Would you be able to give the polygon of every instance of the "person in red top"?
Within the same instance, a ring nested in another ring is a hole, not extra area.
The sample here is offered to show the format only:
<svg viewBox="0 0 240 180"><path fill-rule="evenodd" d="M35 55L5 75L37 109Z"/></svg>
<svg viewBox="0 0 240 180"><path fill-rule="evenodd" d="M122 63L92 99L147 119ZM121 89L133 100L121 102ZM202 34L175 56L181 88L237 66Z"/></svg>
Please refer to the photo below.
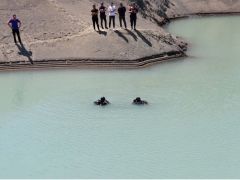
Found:
<svg viewBox="0 0 240 180"><path fill-rule="evenodd" d="M17 43L16 38L16 34L18 37L19 43L22 44L21 38L20 36L20 32L19 30L21 26L21 22L18 18L17 20L17 16L14 14L12 19L9 20L8 25L12 30L13 35L15 44Z"/></svg>
<svg viewBox="0 0 240 180"><path fill-rule="evenodd" d="M97 10L96 5L93 5L93 9L91 11L92 15L92 19L94 30L96 30L96 26L95 28L96 24L99 32L100 30L99 26L98 13L98 8Z"/></svg>
<svg viewBox="0 0 240 180"><path fill-rule="evenodd" d="M130 15L130 20L132 31L133 29L136 30L137 18L138 9L136 5L136 3L132 3L134 4L130 5L129 11Z"/></svg>

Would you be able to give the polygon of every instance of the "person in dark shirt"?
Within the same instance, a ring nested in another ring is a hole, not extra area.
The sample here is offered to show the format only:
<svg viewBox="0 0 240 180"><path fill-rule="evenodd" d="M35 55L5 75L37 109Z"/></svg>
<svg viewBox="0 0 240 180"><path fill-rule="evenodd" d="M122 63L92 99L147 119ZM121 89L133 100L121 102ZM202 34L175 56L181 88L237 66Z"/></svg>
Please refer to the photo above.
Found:
<svg viewBox="0 0 240 180"><path fill-rule="evenodd" d="M135 3L133 3L130 7L129 11L130 15L131 28L135 30L136 30L137 18L138 9Z"/></svg>
<svg viewBox="0 0 240 180"><path fill-rule="evenodd" d="M22 44L21 38L20 36L20 32L19 30L21 26L21 22L18 18L17 20L17 16L15 15L13 15L13 18L9 20L8 25L12 30L13 35L15 44L17 43L16 39L16 35L17 35L19 43Z"/></svg>
<svg viewBox="0 0 240 180"><path fill-rule="evenodd" d="M125 29L127 29L127 25L125 16L126 10L126 6L125 8L121 2L120 4L120 8L119 6L118 11L119 17L120 27L122 27L122 20L124 23Z"/></svg>
<svg viewBox="0 0 240 180"><path fill-rule="evenodd" d="M93 5L93 9L91 11L92 15L92 19L94 30L96 30L96 24L99 32L100 31L99 27L98 16L98 8L97 10L96 5Z"/></svg>
<svg viewBox="0 0 240 180"><path fill-rule="evenodd" d="M102 29L104 29L103 25L103 21L105 24L105 28L108 29L107 25L106 10L107 10L106 7L105 7L103 2L102 1L100 8L99 7L100 15L101 25Z"/></svg>

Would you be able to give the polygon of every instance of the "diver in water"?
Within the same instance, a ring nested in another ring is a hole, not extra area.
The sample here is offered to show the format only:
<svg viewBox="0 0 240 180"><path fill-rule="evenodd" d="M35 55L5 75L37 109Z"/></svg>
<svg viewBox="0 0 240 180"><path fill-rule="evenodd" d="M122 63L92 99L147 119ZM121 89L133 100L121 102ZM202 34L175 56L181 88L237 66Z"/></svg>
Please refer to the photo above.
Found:
<svg viewBox="0 0 240 180"><path fill-rule="evenodd" d="M146 105L149 103L147 101L143 100L140 99L142 98L138 97L137 98L133 100L133 104L136 105Z"/></svg>
<svg viewBox="0 0 240 180"><path fill-rule="evenodd" d="M103 97L102 98L94 102L95 105L104 106L108 105L109 104L111 103L105 99L107 98Z"/></svg>

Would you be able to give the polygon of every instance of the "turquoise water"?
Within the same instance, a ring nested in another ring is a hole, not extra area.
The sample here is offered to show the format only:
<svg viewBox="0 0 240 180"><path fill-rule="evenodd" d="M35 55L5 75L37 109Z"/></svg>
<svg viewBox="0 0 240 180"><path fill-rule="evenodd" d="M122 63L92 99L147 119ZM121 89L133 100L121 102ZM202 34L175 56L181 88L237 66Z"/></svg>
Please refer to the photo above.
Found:
<svg viewBox="0 0 240 180"><path fill-rule="evenodd" d="M0 178L240 178L240 112L240 61L240 32L240 17L229 17L198 18L176 21L168 27L170 31L185 38L190 44L189 57L181 60L168 62L144 69L134 70L70 70L23 72L0 73ZM109 107L95 107L92 102L102 96L106 96L112 103ZM131 101L138 95L150 102L150 106L138 107L131 105Z"/></svg>

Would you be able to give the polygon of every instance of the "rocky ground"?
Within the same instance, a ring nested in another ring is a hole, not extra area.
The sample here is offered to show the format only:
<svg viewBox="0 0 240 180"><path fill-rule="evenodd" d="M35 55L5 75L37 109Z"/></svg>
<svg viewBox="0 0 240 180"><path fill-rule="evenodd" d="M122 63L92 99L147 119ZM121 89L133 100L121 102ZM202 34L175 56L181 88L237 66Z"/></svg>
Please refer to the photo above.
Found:
<svg viewBox="0 0 240 180"><path fill-rule="evenodd" d="M183 56L186 45L182 40L173 36L159 26L164 23L170 18L200 13L236 12L240 12L240 0L141 0L138 1L141 11L138 21L138 31L132 31L119 28L118 16L116 20L117 26L117 31L109 30L104 30L100 33L95 32L91 25L91 14L90 12L92 4L97 2L86 0L40 0L1 0L0 7L0 43L0 60L1 68L17 65L28 65L32 63L36 66L40 64L51 65L57 64L60 66L68 64L75 66L83 64L90 65L94 64L99 65L111 65L115 66L122 63L124 66L137 65L142 65L151 60L155 61L169 58ZM7 25L7 22L12 15L16 13L23 23L21 30L22 37L24 44L23 46L15 45L12 38L11 31ZM130 1L124 0L123 3L127 6ZM129 25L129 16L127 19ZM108 0L105 5L108 5Z"/></svg>
<svg viewBox="0 0 240 180"><path fill-rule="evenodd" d="M240 1L238 0L171 0L172 4L173 4L167 11L167 13L168 17L172 18L176 17L180 17L188 15L201 14L209 14L227 13L232 13L236 12L239 13L240 11Z"/></svg>

